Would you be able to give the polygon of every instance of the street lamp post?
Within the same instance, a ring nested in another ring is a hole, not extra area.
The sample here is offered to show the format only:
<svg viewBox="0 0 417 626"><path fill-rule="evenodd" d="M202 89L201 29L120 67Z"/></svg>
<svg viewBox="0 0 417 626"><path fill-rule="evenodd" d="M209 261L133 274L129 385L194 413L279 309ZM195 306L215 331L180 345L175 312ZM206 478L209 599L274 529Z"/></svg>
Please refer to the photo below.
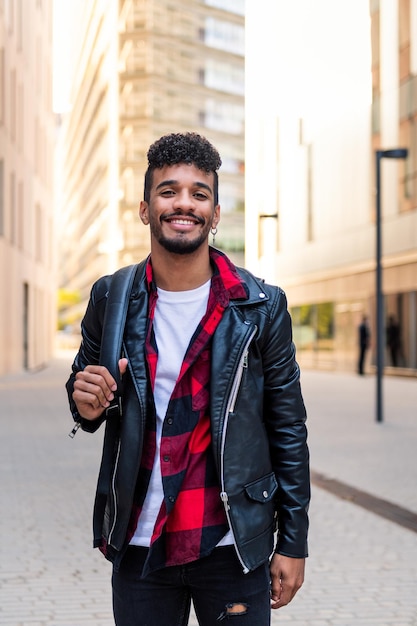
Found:
<svg viewBox="0 0 417 626"><path fill-rule="evenodd" d="M408 150L404 148L386 150L377 150L376 153L376 422L383 422L382 391L382 378L384 362L384 308L382 288L382 267L381 262L382 254L381 219L381 161L383 158L396 159L405 159L408 155Z"/></svg>

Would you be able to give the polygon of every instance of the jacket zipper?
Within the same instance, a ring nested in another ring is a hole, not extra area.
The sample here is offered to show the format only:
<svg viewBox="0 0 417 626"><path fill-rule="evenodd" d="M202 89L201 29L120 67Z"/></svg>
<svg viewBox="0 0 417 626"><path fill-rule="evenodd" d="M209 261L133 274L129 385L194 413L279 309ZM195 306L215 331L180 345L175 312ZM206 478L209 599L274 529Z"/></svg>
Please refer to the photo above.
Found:
<svg viewBox="0 0 417 626"><path fill-rule="evenodd" d="M228 502L228 495L225 490L224 479L224 452L229 415L234 411L239 390L244 370L248 368L248 354L249 346L253 338L257 331L256 325L244 345L242 354L233 382L226 409L222 433L220 456L220 464L221 490L220 497L223 503L229 527L231 531L236 552L238 558L245 574L249 572L249 569L244 562L239 550L231 524L230 512L230 506Z"/></svg>
<svg viewBox="0 0 417 626"><path fill-rule="evenodd" d="M121 445L121 441L119 437L117 453L116 457L114 470L112 478L111 488L113 499L114 513L114 517L112 525L108 535L108 539L107 540L109 545L111 545L112 537L116 524L117 516L117 499L115 483L116 472L117 470L120 452Z"/></svg>
<svg viewBox="0 0 417 626"><path fill-rule="evenodd" d="M108 535L107 541L110 546L112 541L112 536L114 532L116 525L118 515L117 514L117 495L115 481L116 483L116 476L120 454L121 446L121 437L119 436L117 452L114 467L112 478L111 487L111 492L113 497L114 515L113 521L110 529ZM131 371L131 374L139 401L141 404L141 397L134 377ZM126 352L123 346L122 355L126 357ZM122 413L121 408L120 410L120 416Z"/></svg>
<svg viewBox="0 0 417 626"><path fill-rule="evenodd" d="M81 423L78 421L77 421L68 436L71 438L74 438L78 430L81 426Z"/></svg>

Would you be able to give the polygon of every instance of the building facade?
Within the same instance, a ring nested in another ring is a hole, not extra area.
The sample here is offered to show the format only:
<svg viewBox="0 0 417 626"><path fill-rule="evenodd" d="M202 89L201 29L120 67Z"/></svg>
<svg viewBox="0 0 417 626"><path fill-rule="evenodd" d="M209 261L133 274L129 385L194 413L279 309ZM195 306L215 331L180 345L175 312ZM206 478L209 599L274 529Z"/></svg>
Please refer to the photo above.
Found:
<svg viewBox="0 0 417 626"><path fill-rule="evenodd" d="M93 0L85 5L80 29L81 43L71 95L72 109L64 116L60 137L60 155L61 259L60 284L68 296L68 304L61 309L61 325L77 325L87 300L92 283L102 274L112 272L119 267L139 260L149 253L149 234L138 219L138 209L143 192L143 178L147 163L146 153L150 144L165 133L195 131L205 135L219 149L223 162L220 174L220 200L226 226L224 230L220 227L216 243L239 256L244 244L244 0L121 0Z"/></svg>
<svg viewBox="0 0 417 626"><path fill-rule="evenodd" d="M370 319L371 349L366 362L367 371L371 371L375 362L376 338L376 211L375 150L406 147L410 156L404 161L382 160L381 202L382 260L385 331L392 317L399 326L400 339L396 360L387 346L384 362L388 373L417 373L417 245L416 140L417 4L414 0L373 0L368 4L358 1L343 4L319 0L314 4L297 0L298 15L289 16L288 9L271 3L270 21L275 25L274 39L267 29L273 26L256 24L256 2L247 1L247 103L246 206L257 206L257 210L246 210L246 231L253 234L246 239L246 257L248 266L285 289L293 319L299 361L306 366L357 371L359 350L358 327L364 314ZM277 58L274 88L259 74L259 56ZM257 111L253 93L269 105ZM301 59L294 58L300 49L303 55ZM258 189L251 183L257 179Z"/></svg>
<svg viewBox="0 0 417 626"><path fill-rule="evenodd" d="M53 172L54 122L52 106L52 9L50 0L38 0L28 3L17 0L0 0L0 290L2 294L0 302L0 375L25 369L36 369L46 363L53 353L55 328L56 284L54 240Z"/></svg>

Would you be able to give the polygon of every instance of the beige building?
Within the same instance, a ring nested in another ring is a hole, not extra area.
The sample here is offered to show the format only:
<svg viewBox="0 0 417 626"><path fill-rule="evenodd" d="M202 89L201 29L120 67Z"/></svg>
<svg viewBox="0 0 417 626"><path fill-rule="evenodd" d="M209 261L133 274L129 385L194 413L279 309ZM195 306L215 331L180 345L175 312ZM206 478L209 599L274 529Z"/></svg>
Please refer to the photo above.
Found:
<svg viewBox="0 0 417 626"><path fill-rule="evenodd" d="M365 364L369 372L375 362L376 225L375 170L375 150L402 147L410 149L407 161L382 160L381 215L384 308L385 323L393 315L399 324L401 341L395 365L391 351L386 350L385 363L389 372L413 373L417 372L417 246L416 145L417 4L415 0L373 0L368 4L360 0L347 2L295 0L290 10L287 3L269 2L269 22L257 20L257 2L247 0L246 205L246 258L248 267L285 288L293 318L299 361L307 366L356 371L358 358L358 326L364 313L370 319L372 348ZM274 82L267 80L266 72L259 72L260 60L275 58Z"/></svg>
<svg viewBox="0 0 417 626"><path fill-rule="evenodd" d="M40 0L24 3L20 0L1 0L0 5L0 293L0 376L23 368L32 369L42 366L52 355L55 328L55 271L53 195L53 167L54 121L52 109L52 13L50 0Z"/></svg>
<svg viewBox="0 0 417 626"><path fill-rule="evenodd" d="M141 260L149 251L149 232L139 221L138 209L142 194L147 149L154 140L169 132L195 131L205 135L218 148L223 160L220 176L220 195L225 227L220 227L216 242L241 260L244 240L244 0L179 0L175 3L167 0L92 0L84 5L84 12L80 19L80 53L75 65L76 71L70 96L71 110L63 119L60 137L61 272L60 283L67 295L69 304L61 310L61 324L77 326L92 284L101 274L113 272L117 267Z"/></svg>

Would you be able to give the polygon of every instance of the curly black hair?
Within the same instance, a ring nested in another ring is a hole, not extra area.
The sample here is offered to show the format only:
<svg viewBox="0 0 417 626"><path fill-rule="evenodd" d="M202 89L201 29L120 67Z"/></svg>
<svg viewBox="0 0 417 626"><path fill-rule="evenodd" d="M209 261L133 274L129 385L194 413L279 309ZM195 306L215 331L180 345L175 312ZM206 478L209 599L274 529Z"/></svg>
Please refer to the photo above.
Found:
<svg viewBox="0 0 417 626"><path fill-rule="evenodd" d="M163 136L152 144L148 151L148 167L145 174L144 189L144 200L149 203L153 171L168 165L173 165L181 163L192 164L201 170L207 173L213 172L214 176L214 196L215 204L218 204L218 178L217 171L220 167L222 162L219 153L209 141L204 137L194 132L189 132L185 133L174 133Z"/></svg>

